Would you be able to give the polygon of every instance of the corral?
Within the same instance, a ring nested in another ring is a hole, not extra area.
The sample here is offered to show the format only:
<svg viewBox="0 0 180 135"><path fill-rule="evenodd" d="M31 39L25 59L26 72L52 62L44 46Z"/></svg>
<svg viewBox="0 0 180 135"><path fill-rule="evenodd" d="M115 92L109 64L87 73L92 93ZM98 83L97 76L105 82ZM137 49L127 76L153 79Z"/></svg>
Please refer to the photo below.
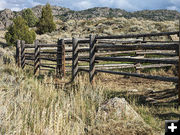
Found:
<svg viewBox="0 0 180 135"><path fill-rule="evenodd" d="M66 74L66 72L71 72L71 80L72 82L80 71L84 71L89 73L89 79L91 83L93 83L93 79L96 73L100 72L105 73L121 75L137 77L157 80L177 83L179 86L180 82L180 77L179 75L180 71L179 60L180 56L179 41L168 41L146 40L147 37L162 36L168 36L175 35L179 36L179 31L174 32L167 32L157 33L143 34L129 35L107 36L90 35L90 36L84 39L73 38L72 39L59 39L57 44L45 44L39 43L36 40L34 44L25 44L24 41L18 41L16 49L16 61L18 65L23 68L27 65L34 67L34 74L38 74L36 73L42 74L46 71L53 70L55 71L57 77L64 77ZM173 65L175 65L177 73L176 77L154 76L140 73L139 70L146 68L154 68L169 67ZM136 71L136 73L122 72L118 71L114 71L114 69L125 69L128 68L134 68ZM178 93L179 98L178 102L180 103L180 89L178 86Z"/></svg>

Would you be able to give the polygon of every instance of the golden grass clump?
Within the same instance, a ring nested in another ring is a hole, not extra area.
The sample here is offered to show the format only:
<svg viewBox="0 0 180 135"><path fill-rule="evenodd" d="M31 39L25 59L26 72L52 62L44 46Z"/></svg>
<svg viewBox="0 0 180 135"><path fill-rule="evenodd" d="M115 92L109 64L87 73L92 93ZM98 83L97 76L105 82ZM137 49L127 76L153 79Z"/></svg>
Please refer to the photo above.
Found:
<svg viewBox="0 0 180 135"><path fill-rule="evenodd" d="M1 74L0 83L0 134L17 134L22 135L26 134L43 135L47 135L51 134L56 135L68 135L91 134L105 134L107 131L107 134L118 134L125 133L134 134L139 132L145 133L145 131L140 130L134 131L134 126L132 129L133 122L129 123L121 121L114 121L110 124L108 121L104 121L104 123L98 124L96 118L98 107L106 100L106 96L104 96L104 89L97 79L98 85L91 86L88 82L86 75L79 75L75 82L71 84L67 85L62 85L58 88L54 84L53 78L45 77L41 81L34 77L29 76L29 73L23 71L12 64L3 64L0 70ZM146 134L150 134L149 130ZM128 133L129 125L131 130L130 129ZM137 123L136 126L140 126Z"/></svg>
<svg viewBox="0 0 180 135"><path fill-rule="evenodd" d="M1 70L2 76L0 79L0 133L3 134L65 134L63 135L81 134L85 133L85 129L94 124L95 120L96 110L103 100L103 95L102 88L98 87L92 90L92 87L88 86L83 83L83 78L79 77L78 82L66 87L62 85L62 88L57 89L53 84L53 79L51 79L51 84L46 84L46 77L41 84L37 79L33 78L29 78L25 75L18 69L13 69L7 66L6 65L5 69ZM12 70L11 72L7 72L7 70Z"/></svg>

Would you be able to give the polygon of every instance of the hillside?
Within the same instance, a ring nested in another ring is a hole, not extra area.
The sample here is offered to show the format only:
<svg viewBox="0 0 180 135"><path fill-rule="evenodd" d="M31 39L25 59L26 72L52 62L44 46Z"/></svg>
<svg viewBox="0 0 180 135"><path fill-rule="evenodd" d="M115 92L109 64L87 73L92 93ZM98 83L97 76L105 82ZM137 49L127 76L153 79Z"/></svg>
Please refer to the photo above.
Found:
<svg viewBox="0 0 180 135"><path fill-rule="evenodd" d="M147 10L132 12L127 12L127 11L115 8L101 7L90 8L90 9L79 11L75 11L71 10L68 8L66 8L58 6L52 6L53 16L54 14L55 19L59 20L60 19L64 21L67 21L71 19L90 19L100 17L110 18L115 17L115 18L122 17L126 18L127 19L133 18L133 17L147 20L160 21L173 21L180 17L180 13L178 11L172 10ZM12 11L9 9L5 9L1 11L0 12L0 29L3 29L8 27L12 22L12 18L22 13L22 11L18 12ZM41 15L42 5L38 5L38 6L32 8L33 13L34 12L37 17L40 17Z"/></svg>

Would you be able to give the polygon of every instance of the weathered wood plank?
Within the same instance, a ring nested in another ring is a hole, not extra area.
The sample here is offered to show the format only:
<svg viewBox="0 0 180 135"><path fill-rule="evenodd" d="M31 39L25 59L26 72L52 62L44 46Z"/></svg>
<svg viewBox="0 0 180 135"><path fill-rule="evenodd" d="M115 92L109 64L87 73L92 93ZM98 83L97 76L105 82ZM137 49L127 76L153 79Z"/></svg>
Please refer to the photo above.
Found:
<svg viewBox="0 0 180 135"><path fill-rule="evenodd" d="M44 60L55 62L57 62L57 59L47 58L41 58L43 57L39 58L39 59Z"/></svg>
<svg viewBox="0 0 180 135"><path fill-rule="evenodd" d="M88 39L77 39L79 44L88 43L91 41ZM71 40L65 40L65 44L73 44L73 41Z"/></svg>
<svg viewBox="0 0 180 135"><path fill-rule="evenodd" d="M97 49L100 50L117 51L121 51L136 50L149 50L147 49L154 50L177 50L178 48L178 44L174 44L174 43L172 44L155 44L157 45L149 44L143 44L139 45L141 44L131 45L97 45Z"/></svg>
<svg viewBox="0 0 180 135"><path fill-rule="evenodd" d="M57 55L57 61L56 74L57 76L61 76L61 77L65 76L65 66L64 68L65 64L65 55L64 57L65 53L64 39L60 39L58 40Z"/></svg>
<svg viewBox="0 0 180 135"><path fill-rule="evenodd" d="M52 69L56 69L56 67L46 65L42 64L39 65L42 67L51 68Z"/></svg>
<svg viewBox="0 0 180 135"><path fill-rule="evenodd" d="M21 68L24 69L25 65L25 41L21 41Z"/></svg>
<svg viewBox="0 0 180 135"><path fill-rule="evenodd" d="M79 52L78 49L78 39L74 38L72 40L73 43L72 46L73 53L72 51L72 80L70 81L74 81L75 77L77 76L78 70L78 59L79 61L78 52Z"/></svg>
<svg viewBox="0 0 180 135"><path fill-rule="evenodd" d="M46 48L51 47L58 47L58 45L56 44L39 44L38 47L45 48L43 47L48 47Z"/></svg>
<svg viewBox="0 0 180 135"><path fill-rule="evenodd" d="M21 65L21 41L19 39L16 44L16 63L18 66L19 68Z"/></svg>
<svg viewBox="0 0 180 135"><path fill-rule="evenodd" d="M95 58L96 46L95 42L96 44L96 36L94 35L90 35L90 41L89 56L89 60L90 58L89 65L89 77L90 83L93 83L93 79L95 74Z"/></svg>
<svg viewBox="0 0 180 135"><path fill-rule="evenodd" d="M132 73L120 72L112 71L100 70L96 70L96 72L100 72L112 74L121 75L125 75L130 76L143 78L148 79L158 80L162 81L173 82L177 83L178 82L178 78L176 77L169 77L155 76L148 75L142 74Z"/></svg>
<svg viewBox="0 0 180 135"><path fill-rule="evenodd" d="M178 65L178 69L177 67L178 71L177 74L178 72L178 102L180 106L180 18L179 20L179 33L178 31L179 35L179 45L178 49L179 63L176 65Z"/></svg>
<svg viewBox="0 0 180 135"><path fill-rule="evenodd" d="M39 53L38 40L35 40L34 45L35 43L34 56L34 75L36 75L37 71L38 70L40 65L38 64L40 64L39 61Z"/></svg>
<svg viewBox="0 0 180 135"><path fill-rule="evenodd" d="M142 59L138 58L134 58L130 57L132 58L118 57L96 57L96 60L107 61L112 61L127 62L133 62L146 63L161 64L178 64L178 59L173 57L169 58L153 58L155 59L149 58L140 58Z"/></svg>
<svg viewBox="0 0 180 135"><path fill-rule="evenodd" d="M34 47L33 43L32 45L29 44L25 44L25 48L27 49L30 48L34 48Z"/></svg>
<svg viewBox="0 0 180 135"><path fill-rule="evenodd" d="M173 66L173 64L154 64L152 65L141 65L138 67L135 68L139 69L143 69L152 68L156 68L169 67Z"/></svg>
<svg viewBox="0 0 180 135"><path fill-rule="evenodd" d="M65 44L63 39L62 44L61 50L62 60L62 70L63 76L64 78L66 74L65 70L66 72L65 65L66 67L65 54Z"/></svg>

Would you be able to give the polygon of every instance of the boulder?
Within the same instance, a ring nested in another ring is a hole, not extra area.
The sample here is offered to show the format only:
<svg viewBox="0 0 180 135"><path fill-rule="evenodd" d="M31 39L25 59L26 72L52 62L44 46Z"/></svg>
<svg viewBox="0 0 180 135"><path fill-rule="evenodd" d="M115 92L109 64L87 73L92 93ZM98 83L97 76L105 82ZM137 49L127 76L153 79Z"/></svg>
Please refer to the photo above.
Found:
<svg viewBox="0 0 180 135"><path fill-rule="evenodd" d="M142 118L140 116L129 104L124 98L119 98L115 97L115 98L109 100L105 103L99 107L99 109L97 113L97 120L100 120L107 121L111 119L117 119L121 120L128 119L133 121L133 120L137 121L141 121L144 122Z"/></svg>
<svg viewBox="0 0 180 135"><path fill-rule="evenodd" d="M115 97L115 98L109 100L105 103L99 107L99 109L97 113L96 120L93 128L89 130L89 134L93 134L100 135L104 134L109 135L153 135L155 134L151 127L147 124L144 121L140 116L128 103L124 98L119 98Z"/></svg>

